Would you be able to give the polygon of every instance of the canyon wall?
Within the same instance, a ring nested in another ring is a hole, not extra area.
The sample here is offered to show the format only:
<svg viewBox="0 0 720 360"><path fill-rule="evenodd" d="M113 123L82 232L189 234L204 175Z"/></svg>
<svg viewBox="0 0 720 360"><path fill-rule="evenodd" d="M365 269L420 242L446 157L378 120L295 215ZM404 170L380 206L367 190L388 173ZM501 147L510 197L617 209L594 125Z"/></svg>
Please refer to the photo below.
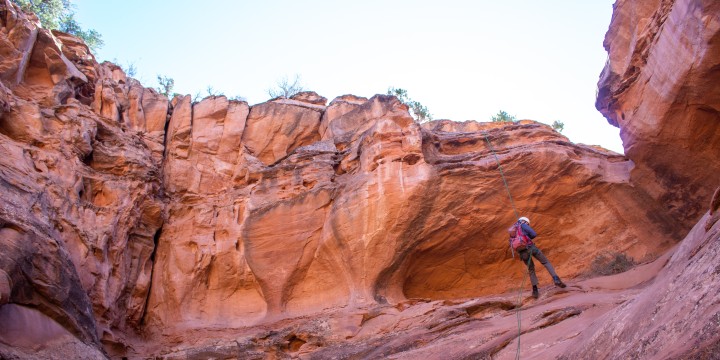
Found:
<svg viewBox="0 0 720 360"><path fill-rule="evenodd" d="M169 124L163 182L168 196L168 217L158 241L147 319L151 329L161 329L166 335L192 328L245 326L281 317L304 314L338 306L399 302L409 298L456 298L503 292L517 285L505 279L518 268L507 248L505 228L514 221L514 213L488 141L494 146L518 208L531 219L542 236L538 239L565 277L586 273L597 249L627 253L639 259L653 259L674 243L671 220L660 216L662 207L627 182L631 165L624 157L598 148L575 145L546 125L528 121L515 124L431 123L420 126L408 115L407 108L393 97L379 95L369 99L343 95L326 106L319 102L279 99L250 107L219 96L192 105L188 97L178 98ZM468 133L452 126L476 127ZM648 235L658 241L642 241Z"/></svg>
<svg viewBox="0 0 720 360"><path fill-rule="evenodd" d="M666 210L678 220L678 226L689 230L702 214L706 200L719 183L720 113L720 52L720 3L713 0L660 0L642 1L618 0L614 6L613 16L604 44L609 56L598 85L597 107L613 125L619 126L626 154L636 165L632 173L632 182L645 190L655 199L665 204Z"/></svg>
<svg viewBox="0 0 720 360"><path fill-rule="evenodd" d="M411 304L457 305L454 300L502 293L517 288L523 268L508 250L506 229L516 218L513 206L531 219L540 246L564 279L588 277L591 261L600 253L623 253L642 263L655 260L678 242L701 214L717 179L718 119L709 115L717 105L714 88L704 81L717 72L717 34L707 33L717 22L717 5L701 2L618 3L606 42L611 58L601 80L598 107L620 127L629 158L598 147L574 144L546 125L537 122L493 123L438 121L418 125L396 97L381 95L365 98L346 94L330 101L310 91L253 105L216 95L194 103L189 95L169 99L129 77L117 65L96 62L86 45L70 35L40 28L34 16L21 13L7 0L0 1L0 231L0 355L9 357L146 356L285 321L346 309L404 309ZM663 44L690 36L681 30L697 20L706 25L691 34L698 48L680 58ZM342 325L359 316L344 314L329 321L336 337L359 325ZM662 55L689 69L671 82ZM497 165L501 165L515 204L510 201ZM541 284L551 283L545 271L539 270ZM672 113L684 100L688 110ZM677 263L668 274L683 270Z"/></svg>
<svg viewBox="0 0 720 360"><path fill-rule="evenodd" d="M162 156L163 134L168 101L124 76L117 66L97 64L85 45L73 37L39 28L36 20L21 13L6 0L0 6L3 27L0 36L3 55L0 65L0 99L2 103L0 115L0 165L2 197L0 202L1 268L9 277L11 286L9 302L39 311L42 316L31 315L38 320L24 325L42 328L56 322L87 345L98 346L103 342L113 341L113 332L137 329L142 319L149 287L155 234L163 222L164 202L160 177ZM32 329L16 328L18 333L32 333Z"/></svg>

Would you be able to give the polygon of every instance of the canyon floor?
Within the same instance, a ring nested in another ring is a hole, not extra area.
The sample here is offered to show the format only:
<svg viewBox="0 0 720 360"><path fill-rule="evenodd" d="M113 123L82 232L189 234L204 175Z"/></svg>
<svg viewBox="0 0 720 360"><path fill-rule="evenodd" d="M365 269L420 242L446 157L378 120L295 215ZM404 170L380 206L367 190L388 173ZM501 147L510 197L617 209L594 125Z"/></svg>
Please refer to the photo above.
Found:
<svg viewBox="0 0 720 360"><path fill-rule="evenodd" d="M189 338L206 339L223 339L212 343L182 344L173 349L173 339L168 337L165 349L156 347L139 349L139 353L157 353L168 359L186 359L223 358L235 354L241 359L265 359L272 353L276 358L319 359L473 359L477 358L514 359L519 350L522 359L544 359L555 358L568 352L568 348L574 345L573 341L595 321L639 294L650 285L673 251L651 263L642 264L624 273L586 279L569 279L567 288L561 289L552 285L540 286L541 296L538 300L531 298L527 279L519 263L517 272L497 281L525 283L524 289L500 295L457 300L437 300L413 299L395 305L375 305L350 309L342 309L272 322L259 326L231 331L227 329L194 331ZM520 346L518 350L518 316L520 320Z"/></svg>

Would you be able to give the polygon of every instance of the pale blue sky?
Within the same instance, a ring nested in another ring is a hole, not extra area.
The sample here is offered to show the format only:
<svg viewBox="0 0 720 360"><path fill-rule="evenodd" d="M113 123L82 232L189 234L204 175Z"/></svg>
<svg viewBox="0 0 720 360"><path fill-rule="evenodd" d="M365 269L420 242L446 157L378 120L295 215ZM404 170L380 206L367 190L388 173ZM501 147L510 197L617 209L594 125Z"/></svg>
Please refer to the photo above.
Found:
<svg viewBox="0 0 720 360"><path fill-rule="evenodd" d="M330 99L348 93L366 97L385 92L389 86L406 88L411 97L427 106L436 119L487 121L501 109L517 116L549 123L558 120L565 122L565 135L575 142L600 145L622 153L622 146L617 129L611 126L594 107L596 84L607 57L602 44L612 13L612 0L602 0L404 1L377 0L351 1L308 0L304 1L233 1L75 0L78 21L86 28L93 28L102 33L105 45L96 55L98 60L116 60L122 65L135 64L137 76L146 86L157 86L156 75L163 74L175 79L177 92L190 94L203 93L208 86L229 96L243 96L252 104L268 100L267 90L280 78L299 74L306 89L313 90Z"/></svg>

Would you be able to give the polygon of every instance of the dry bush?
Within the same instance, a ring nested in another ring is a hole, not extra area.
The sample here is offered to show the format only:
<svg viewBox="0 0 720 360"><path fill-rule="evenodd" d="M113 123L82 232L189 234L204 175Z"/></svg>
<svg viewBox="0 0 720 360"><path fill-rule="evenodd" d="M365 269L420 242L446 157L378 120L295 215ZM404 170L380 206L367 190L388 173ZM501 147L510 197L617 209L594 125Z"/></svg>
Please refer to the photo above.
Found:
<svg viewBox="0 0 720 360"><path fill-rule="evenodd" d="M636 265L634 259L622 253L606 251L599 254L594 258L591 264L591 272L596 275L611 275L621 273L627 271Z"/></svg>

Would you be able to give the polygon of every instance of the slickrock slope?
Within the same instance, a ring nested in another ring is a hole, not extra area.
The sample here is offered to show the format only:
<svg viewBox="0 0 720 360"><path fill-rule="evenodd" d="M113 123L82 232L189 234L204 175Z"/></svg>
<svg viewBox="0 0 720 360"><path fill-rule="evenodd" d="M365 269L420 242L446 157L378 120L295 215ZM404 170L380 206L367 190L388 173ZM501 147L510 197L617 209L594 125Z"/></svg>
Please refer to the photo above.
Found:
<svg viewBox="0 0 720 360"><path fill-rule="evenodd" d="M598 85L597 107L613 125L620 127L626 155L637 165L632 173L632 182L647 191L655 199L664 203L669 212L678 219L678 226L689 230L702 214L706 200L720 181L718 176L720 140L720 80L720 2L713 0L652 0L644 1L618 0L614 6L614 12L604 45L610 55Z"/></svg>
<svg viewBox="0 0 720 360"><path fill-rule="evenodd" d="M407 107L391 96L341 96L329 102L312 91L251 106L219 96L193 103L188 95L169 100L128 77L113 63L98 64L86 46L70 35L40 29L36 18L21 13L7 0L0 0L0 291L0 356L10 358L137 358L158 355L168 358L381 358L514 357L511 344L516 337L516 290L524 277L521 264L507 251L506 227L516 218L498 169L494 148L519 211L532 219L540 247L571 286L561 291L544 285L540 301L524 300L524 354L590 356L598 345L606 356L655 354L646 348L634 354L630 344L668 338L674 331L697 332L699 349L714 341L702 316L712 315L714 294L689 311L686 298L709 294L711 287L695 287L694 277L711 285L718 279L707 269L712 241L717 241L717 213L709 214L672 256L667 251L686 234L676 218L678 209L689 209L682 223L701 211L694 203L710 191L704 188L684 203L668 201L665 189L637 176L657 167L644 161L642 140L631 149L635 162L601 148L574 144L547 126L536 122L492 123L438 121L420 125L409 116ZM601 250L623 253L648 264L616 277L585 280L592 260ZM656 311L676 310L688 317L646 321L652 299L661 299ZM615 320L633 317L634 321L617 328L628 336L616 343L605 334ZM667 172L656 172L657 177L678 189L683 180ZM551 283L544 269L538 269L542 285ZM685 298L666 297L669 290L680 291ZM672 347L679 356L690 349ZM619 96L613 106L625 106Z"/></svg>
<svg viewBox="0 0 720 360"><path fill-rule="evenodd" d="M588 358L661 358L684 359L713 359L718 357L720 347L720 294L717 290L720 283L720 224L718 214L720 199L720 188L718 188L709 212L705 214L674 252L669 261L647 288L594 324L581 334L572 350L565 353L565 359Z"/></svg>

